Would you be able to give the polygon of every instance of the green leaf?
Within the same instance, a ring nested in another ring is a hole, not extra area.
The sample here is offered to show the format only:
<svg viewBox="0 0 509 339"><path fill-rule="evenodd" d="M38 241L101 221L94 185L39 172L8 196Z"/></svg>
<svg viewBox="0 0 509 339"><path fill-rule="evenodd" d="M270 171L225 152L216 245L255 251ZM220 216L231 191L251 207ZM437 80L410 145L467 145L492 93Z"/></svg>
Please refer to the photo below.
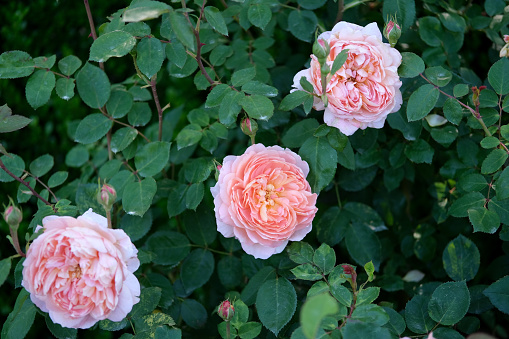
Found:
<svg viewBox="0 0 509 339"><path fill-rule="evenodd" d="M323 277L318 268L310 264L302 264L290 270L295 276L298 279L312 281L314 281L322 279Z"/></svg>
<svg viewBox="0 0 509 339"><path fill-rule="evenodd" d="M360 290L357 296L357 300L356 304L357 306L365 304L369 304L373 302L378 298L380 291L380 287L370 287Z"/></svg>
<svg viewBox="0 0 509 339"><path fill-rule="evenodd" d="M307 299L301 309L300 316L300 321L303 332L308 339L315 339L319 328L322 321L326 316L333 315L339 312L339 304L327 293L323 293Z"/></svg>
<svg viewBox="0 0 509 339"><path fill-rule="evenodd" d="M136 153L135 160L135 164L137 171L141 176L146 177L151 177L157 174L167 165L169 158L171 144L163 141L157 142L152 142L145 145Z"/></svg>
<svg viewBox="0 0 509 339"><path fill-rule="evenodd" d="M406 146L404 152L408 159L415 163L426 163L431 164L434 154L434 150L424 139L419 139L411 143Z"/></svg>
<svg viewBox="0 0 509 339"><path fill-rule="evenodd" d="M87 62L85 66L79 71L76 77L77 88L80 96L85 103L92 108L98 109L104 106L108 100L110 95L110 83L106 73L98 67L94 66Z"/></svg>
<svg viewBox="0 0 509 339"><path fill-rule="evenodd" d="M491 136L487 137L485 137L485 138L481 140L480 144L482 148L488 149L497 147L500 143L499 139L495 137Z"/></svg>
<svg viewBox="0 0 509 339"><path fill-rule="evenodd" d="M428 45L433 47L437 47L441 45L441 39L440 39L443 28L439 20L435 17L429 16L420 18L418 21L419 25L419 34L422 40Z"/></svg>
<svg viewBox="0 0 509 339"><path fill-rule="evenodd" d="M122 218L120 222L120 228L123 229L133 242L140 239L147 234L150 229L152 225L153 219L152 214L149 210L143 217L133 215L125 214Z"/></svg>
<svg viewBox="0 0 509 339"><path fill-rule="evenodd" d="M0 159L8 170L16 176L21 177L25 168L25 164L22 158L14 154L10 154L10 156L3 155ZM10 182L16 180L8 174L2 169L0 169L0 182Z"/></svg>
<svg viewBox="0 0 509 339"><path fill-rule="evenodd" d="M1 335L2 339L20 339L25 337L32 325L37 311L35 306L30 299L30 294L24 289L21 290L17 298L13 309L5 321L2 328Z"/></svg>
<svg viewBox="0 0 509 339"><path fill-rule="evenodd" d="M433 139L445 147L449 147L456 139L458 135L458 130L457 128L453 126L448 125L442 128L433 128L430 133Z"/></svg>
<svg viewBox="0 0 509 339"><path fill-rule="evenodd" d="M430 300L430 296L419 295L415 295L407 304L405 308L405 319L409 330L415 333L421 334L430 332L434 327L436 323L430 316L428 313L428 305Z"/></svg>
<svg viewBox="0 0 509 339"><path fill-rule="evenodd" d="M155 180L150 177L148 177L138 182L133 182L129 183L125 186L122 198L123 208L128 214L132 215L136 215L142 217L150 207L153 198L156 192L157 188Z"/></svg>
<svg viewBox="0 0 509 339"><path fill-rule="evenodd" d="M237 333L241 339L253 339L257 337L260 333L262 329L262 325L260 323L256 322L248 322L246 323L241 325L239 328Z"/></svg>
<svg viewBox="0 0 509 339"><path fill-rule="evenodd" d="M348 213L344 213L337 206L333 206L328 209L324 214L323 213L315 226L317 233L317 237L320 242L325 243L331 246L335 246L343 240L350 220Z"/></svg>
<svg viewBox="0 0 509 339"><path fill-rule="evenodd" d="M170 6L162 2L156 1L141 1L135 3L131 5L123 12L122 19L123 22L137 22L157 18L163 14L169 12L171 8Z"/></svg>
<svg viewBox="0 0 509 339"><path fill-rule="evenodd" d="M59 78L56 82L56 92L58 96L64 100L69 100L74 97L75 81L74 79L66 78Z"/></svg>
<svg viewBox="0 0 509 339"><path fill-rule="evenodd" d="M202 137L202 130L200 126L194 124L190 124L183 128L177 136L176 140L177 142L177 146L179 150L186 147L197 144Z"/></svg>
<svg viewBox="0 0 509 339"><path fill-rule="evenodd" d="M165 325L174 326L175 322L172 317L166 314L160 312L158 313L154 313L146 315L140 318L135 319L135 323L136 331L139 332L150 331L154 331L160 326Z"/></svg>
<svg viewBox="0 0 509 339"><path fill-rule="evenodd" d="M6 133L18 130L23 128L33 120L23 116L17 115L13 115L11 110L6 104L0 107L0 133ZM1 152L4 153L6 152Z"/></svg>
<svg viewBox="0 0 509 339"><path fill-rule="evenodd" d="M185 46L189 49L194 52L195 50L195 37L192 28L189 23L181 12L171 11L169 14L169 19L173 30L176 35L177 39Z"/></svg>
<svg viewBox="0 0 509 339"><path fill-rule="evenodd" d="M441 87L445 86L450 82L452 78L452 73L440 66L434 66L436 67L431 67L426 69L425 72L426 77L435 85L439 87Z"/></svg>
<svg viewBox="0 0 509 339"><path fill-rule="evenodd" d="M33 161L30 163L29 167L31 174L37 177L41 177L50 171L54 164L54 160L53 156L49 155L48 153L37 158Z"/></svg>
<svg viewBox="0 0 509 339"><path fill-rule="evenodd" d="M209 108L218 106L222 103L223 99L228 93L232 91L232 90L228 85L224 84L219 84L212 89L208 95L205 103L205 107Z"/></svg>
<svg viewBox="0 0 509 339"><path fill-rule="evenodd" d="M300 40L308 42L311 42L314 32L318 24L318 19L314 12L307 10L295 10L290 12L288 16L288 28L292 34Z"/></svg>
<svg viewBox="0 0 509 339"><path fill-rule="evenodd" d="M277 336L280 331L291 319L296 309L297 302L297 298L295 290L292 284L286 279L282 277L276 277L276 279L272 279L265 282L259 289L256 300L256 307L258 311L258 315L263 325Z"/></svg>
<svg viewBox="0 0 509 339"><path fill-rule="evenodd" d="M300 241L301 242L294 242L287 248L288 254L290 259L295 262L300 264L311 263L313 262L314 251L312 247L308 243Z"/></svg>
<svg viewBox="0 0 509 339"><path fill-rule="evenodd" d="M378 326L373 326L372 324L360 322L347 322L346 326L341 329L342 338L347 339L361 338L364 339L392 339L393 337L387 328L383 328Z"/></svg>
<svg viewBox="0 0 509 339"><path fill-rule="evenodd" d="M383 18L388 18L394 16L401 27L403 33L405 32L414 24L416 12L414 0L387 0L383 2Z"/></svg>
<svg viewBox="0 0 509 339"><path fill-rule="evenodd" d="M217 231L215 225L215 218L212 212L208 209L203 206L197 210L197 213L187 211L183 214L182 219L186 230L186 234L192 242L198 245L205 246L210 245L216 239Z"/></svg>
<svg viewBox="0 0 509 339"><path fill-rule="evenodd" d="M236 122L239 112L240 114L241 108L239 102L245 97L243 93L235 92L237 91L230 90L226 95L222 101L219 108L219 119L221 123L226 125L230 125Z"/></svg>
<svg viewBox="0 0 509 339"><path fill-rule="evenodd" d="M276 97L278 94L278 90L274 87L268 85L258 81L248 81L241 88L243 92L254 95L254 94L261 95L268 97Z"/></svg>
<svg viewBox="0 0 509 339"><path fill-rule="evenodd" d="M509 93L509 60L504 57L492 65L488 73L488 79L491 85L496 92L500 95L504 95Z"/></svg>
<svg viewBox="0 0 509 339"><path fill-rule="evenodd" d="M195 183L190 185L186 193L185 200L186 198L186 207L189 209L196 210L196 209L201 202L204 196L204 184L202 183Z"/></svg>
<svg viewBox="0 0 509 339"><path fill-rule="evenodd" d="M460 177L458 181L458 186L465 191L470 192L481 191L489 185L483 175L476 173L470 174ZM502 187L497 187L497 196L499 196L501 191L503 191ZM500 181L500 176L499 179Z"/></svg>
<svg viewBox="0 0 509 339"><path fill-rule="evenodd" d="M364 265L364 268L368 276L368 281L371 282L374 280L374 276L375 268L372 262L372 260Z"/></svg>
<svg viewBox="0 0 509 339"><path fill-rule="evenodd" d="M276 279L276 274L274 268L269 266L267 266L262 268L252 277L244 288L241 293L241 298L245 303L245 304L249 306L255 303L256 298L257 294L261 287L266 281Z"/></svg>
<svg viewBox="0 0 509 339"><path fill-rule="evenodd" d="M462 107L458 101L454 99L450 98L449 97L444 104L443 109L444 114L447 119L447 120L456 125L458 125L461 121L463 117L463 111Z"/></svg>
<svg viewBox="0 0 509 339"><path fill-rule="evenodd" d="M190 244L188 238L183 234L171 231L158 231L149 236L146 242L147 249L155 254L156 256L153 260L154 264L161 265L173 265L177 264L182 260L187 257L190 251Z"/></svg>
<svg viewBox="0 0 509 339"><path fill-rule="evenodd" d="M270 21L272 17L272 12L269 6L265 4L261 3L250 4L248 10L248 18L251 23L255 26L260 28L263 30Z"/></svg>
<svg viewBox="0 0 509 339"><path fill-rule="evenodd" d="M70 76L80 68L82 64L82 61L77 57L73 55L68 55L60 60L58 63L58 66L63 75Z"/></svg>
<svg viewBox="0 0 509 339"><path fill-rule="evenodd" d="M31 75L34 71L34 67L35 63L31 56L27 53L22 51L10 51L0 54L0 79L11 79L25 77Z"/></svg>
<svg viewBox="0 0 509 339"><path fill-rule="evenodd" d="M157 306L161 297L161 288L157 287L146 287L141 289L140 300L137 304L135 304L130 312L127 317L130 319L138 319L152 312Z"/></svg>
<svg viewBox="0 0 509 339"><path fill-rule="evenodd" d="M466 84L457 84L459 85L455 85L453 89L453 95L456 97L462 97L466 95L470 92L470 89L468 85ZM450 100L454 100L454 101L456 100L452 99Z"/></svg>
<svg viewBox="0 0 509 339"><path fill-rule="evenodd" d="M107 111L112 117L116 119L124 117L131 109L133 105L133 98L132 94L126 91L120 90L116 90L111 92L111 94L106 104Z"/></svg>
<svg viewBox="0 0 509 339"><path fill-rule="evenodd" d="M487 288L483 292L484 295L488 297L493 305L502 312L509 315L509 276L505 276L492 284Z"/></svg>
<svg viewBox="0 0 509 339"><path fill-rule="evenodd" d="M55 337L59 339L75 339L77 336L77 329L73 328L62 327L60 324L57 324L53 323L53 322L48 314L45 315L45 320L47 328L48 328L53 335Z"/></svg>
<svg viewBox="0 0 509 339"><path fill-rule="evenodd" d="M138 132L136 129L129 127L125 127L116 131L113 135L111 141L111 148L112 152L117 153L122 151L132 143L138 134Z"/></svg>
<svg viewBox="0 0 509 339"><path fill-rule="evenodd" d="M298 90L300 91L295 91L287 95L281 102L279 108L279 110L285 111L289 111L293 109L303 103L309 98L313 98L313 95L307 92Z"/></svg>
<svg viewBox="0 0 509 339"><path fill-rule="evenodd" d="M481 169L481 173L484 174L490 174L500 169L507 159L508 155L506 151L502 149L496 149L492 151L491 151L485 159L482 164Z"/></svg>
<svg viewBox="0 0 509 339"><path fill-rule="evenodd" d="M65 163L67 166L74 167L80 167L88 161L90 156L88 151L86 147L82 145L76 145L68 152L65 159Z"/></svg>
<svg viewBox="0 0 509 339"><path fill-rule="evenodd" d="M237 328L241 326L241 324L246 323L249 317L249 310L247 306L241 299L236 299L238 300L234 300L233 304L235 311L233 318L231 320L232 324Z"/></svg>
<svg viewBox="0 0 509 339"><path fill-rule="evenodd" d="M477 208L472 208L467 211L469 219L474 229L474 232L482 232L491 234L495 233L498 229L500 225L500 218L498 214L483 207L475 207Z"/></svg>
<svg viewBox="0 0 509 339"><path fill-rule="evenodd" d="M382 326L389 321L389 316L385 312L382 307L372 304L366 304L358 306L358 304L352 314L352 318L369 324L373 326L373 325L378 326Z"/></svg>
<svg viewBox="0 0 509 339"><path fill-rule="evenodd" d="M174 183L171 188L168 196L167 209L169 217L175 216L183 212L186 208L186 194L188 189L188 185L182 184Z"/></svg>
<svg viewBox="0 0 509 339"><path fill-rule="evenodd" d="M56 82L54 73L44 70L38 70L28 79L25 90L26 90L26 97L28 102L33 109L36 109L44 105L49 101L52 91L55 86Z"/></svg>
<svg viewBox="0 0 509 339"><path fill-rule="evenodd" d="M313 263L326 275L330 273L334 267L336 263L336 256L334 250L330 246L326 244L322 244L315 252L313 258Z"/></svg>
<svg viewBox="0 0 509 339"><path fill-rule="evenodd" d="M444 12L439 14L439 18L442 23L449 31L463 33L466 28L466 23L464 18L458 14L454 13L453 13Z"/></svg>
<svg viewBox="0 0 509 339"><path fill-rule="evenodd" d="M425 117L434 107L437 101L440 94L437 88L430 84L425 84L420 87L415 91L412 94L409 99L407 107L407 117L409 122L419 120Z"/></svg>
<svg viewBox="0 0 509 339"><path fill-rule="evenodd" d="M167 58L179 68L182 69L185 65L188 58L185 47L180 43L180 42L176 41L175 42L169 43L166 44L165 50Z"/></svg>
<svg viewBox="0 0 509 339"><path fill-rule="evenodd" d="M353 221L364 224L374 230L385 230L385 224L378 212L366 204L354 202L349 202L344 206L344 210L351 213L350 217Z"/></svg>
<svg viewBox="0 0 509 339"><path fill-rule="evenodd" d="M467 281L472 280L475 276L480 266L480 254L476 245L469 239L461 235L459 235L447 245L443 252L442 259L444 268L450 278L456 281L466 280Z"/></svg>
<svg viewBox="0 0 509 339"><path fill-rule="evenodd" d="M478 192L470 192L463 196L462 196L452 203L451 208L450 206L449 214L455 217L464 217L468 216L468 210L472 208L482 207L486 201L484 195Z"/></svg>
<svg viewBox="0 0 509 339"><path fill-rule="evenodd" d="M361 265L364 265L368 262L372 261L377 271L378 271L380 265L381 251L381 244L376 234L366 225L359 223L354 223L348 227L345 235L345 239L348 252L355 262Z"/></svg>
<svg viewBox="0 0 509 339"><path fill-rule="evenodd" d="M388 307L383 307L383 308L390 318L389 323L384 326L384 327L388 328L392 332L397 334L400 335L403 333L406 328L406 324L404 318L397 312L393 309Z"/></svg>
<svg viewBox="0 0 509 339"><path fill-rule="evenodd" d="M337 153L335 149L331 147L325 138L321 138L309 137L304 143L300 149L298 154L310 165L310 172L307 179L311 186L313 192L318 193L330 183L334 177L337 165Z"/></svg>
<svg viewBox="0 0 509 339"><path fill-rule="evenodd" d="M119 30L103 34L96 39L92 44L90 50L89 61L105 62L112 57L121 57L127 55L132 50L136 43L136 39L129 33Z"/></svg>
<svg viewBox="0 0 509 339"><path fill-rule="evenodd" d="M7 278L10 272L11 266L11 258L6 258L0 261L0 286L3 285L3 284Z"/></svg>
<svg viewBox="0 0 509 339"><path fill-rule="evenodd" d="M346 61L348 57L348 49L344 49L346 50L342 50L335 58L331 68L330 74L334 74L338 71L340 70L340 69Z"/></svg>
<svg viewBox="0 0 509 339"><path fill-rule="evenodd" d="M181 309L181 314L182 318L187 325L193 328L197 329L202 327L206 325L207 319L207 311L203 305L195 300L191 299L186 299L182 302Z"/></svg>
<svg viewBox="0 0 509 339"><path fill-rule="evenodd" d="M268 121L271 118L274 112L274 106L271 100L264 96L256 95L252 95L250 96L246 96L239 100L238 104L242 106L242 107L251 118Z"/></svg>
<svg viewBox="0 0 509 339"><path fill-rule="evenodd" d="M254 67L249 67L244 69L236 71L232 74L231 83L232 81L232 86L237 87L241 86L245 84L254 78L256 74L256 71Z"/></svg>
<svg viewBox="0 0 509 339"><path fill-rule="evenodd" d="M332 128L330 132L327 135L327 139L330 145L339 152L341 152L344 150L348 143L348 137L341 132L337 129L336 128Z"/></svg>
<svg viewBox="0 0 509 339"><path fill-rule="evenodd" d="M147 124L150 120L152 116L152 112L148 103L146 102L134 102L131 109L128 113L128 120L129 124L136 127L139 126L143 126Z"/></svg>
<svg viewBox="0 0 509 339"><path fill-rule="evenodd" d="M165 50L162 43L159 39L148 37L144 37L138 44L136 48L136 62L141 72L145 75L150 79L161 69L163 62L165 58Z"/></svg>
<svg viewBox="0 0 509 339"><path fill-rule="evenodd" d="M501 200L508 198L509 198L509 168L506 167L501 173L496 182L495 183L497 198Z"/></svg>
<svg viewBox="0 0 509 339"><path fill-rule="evenodd" d="M470 304L470 295L465 281L458 282L450 282L444 283L437 287L433 293L428 306L428 311L431 318L443 325L447 326L455 324L461 320L466 314Z"/></svg>
<svg viewBox="0 0 509 339"><path fill-rule="evenodd" d="M228 30L224 19L220 11L215 7L211 6L207 6L204 10L205 18L214 29L215 30L219 33L225 36L228 36Z"/></svg>
<svg viewBox="0 0 509 339"><path fill-rule="evenodd" d="M76 131L75 137L75 141L84 144L89 144L97 141L107 134L107 133L111 128L113 124L112 120L100 113L94 113L85 117L79 124Z"/></svg>
<svg viewBox="0 0 509 339"><path fill-rule="evenodd" d="M224 256L218 263L217 268L217 274L221 283L226 289L231 290L238 286L242 284L243 280L242 265L240 260L236 257L232 255Z"/></svg>
<svg viewBox="0 0 509 339"><path fill-rule="evenodd" d="M183 262L180 271L180 275L184 289L189 293L202 286L209 280L214 270L214 258L211 252L205 249L194 249Z"/></svg>

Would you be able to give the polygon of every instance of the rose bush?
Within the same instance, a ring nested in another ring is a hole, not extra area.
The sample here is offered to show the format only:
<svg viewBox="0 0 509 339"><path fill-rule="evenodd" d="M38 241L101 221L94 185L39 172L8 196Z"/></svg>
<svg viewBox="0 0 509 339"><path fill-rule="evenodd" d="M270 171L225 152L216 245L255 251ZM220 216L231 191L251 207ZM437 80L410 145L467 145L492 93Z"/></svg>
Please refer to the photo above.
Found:
<svg viewBox="0 0 509 339"><path fill-rule="evenodd" d="M317 210L315 206L317 194L312 192L306 177L309 172L309 166L302 158L290 150L276 146L266 147L261 144L255 144L246 149L245 153L240 156L228 156L224 158L217 183L211 190L214 200L217 230L226 237L236 237L240 242L244 251L256 258L266 259L272 255L283 251L289 241L300 241L312 230L312 222Z"/></svg>
<svg viewBox="0 0 509 339"><path fill-rule="evenodd" d="M382 41L382 35L376 23L371 23L364 27L346 22L338 22L331 31L324 32L318 37L318 41L325 40L330 47L330 53L327 58L327 65L332 66L339 53L344 50L348 50L348 58L341 68L335 73L327 77L325 94L328 100L327 106L319 97L323 94L321 68L316 56L311 55L311 64L309 69L302 70L295 75L293 87L302 91L300 80L303 76L313 85L314 93L318 96L314 101L314 108L319 111L324 110L324 121L327 125L337 128L346 135L352 135L357 129L376 128L382 128L388 114L399 110L402 103L402 96L400 90L402 84L396 71L401 63L401 54L394 48Z"/></svg>
<svg viewBox="0 0 509 339"><path fill-rule="evenodd" d="M140 263L137 257L137 249L123 230L107 229L107 220L90 209L78 218L50 216L43 219L43 226L38 226L43 232L30 246L23 264L23 279L22 284L29 293L32 301L44 312L48 312L53 322L69 328L89 328L100 320L122 321L131 310L134 304L139 303L140 285L133 273L138 269Z"/></svg>

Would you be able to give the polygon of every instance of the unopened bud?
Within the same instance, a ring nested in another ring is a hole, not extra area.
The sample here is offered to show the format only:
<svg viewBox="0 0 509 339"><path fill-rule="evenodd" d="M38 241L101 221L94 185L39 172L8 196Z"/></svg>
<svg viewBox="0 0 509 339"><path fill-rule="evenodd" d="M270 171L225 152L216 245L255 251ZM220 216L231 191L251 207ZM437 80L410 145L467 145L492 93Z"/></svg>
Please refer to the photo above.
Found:
<svg viewBox="0 0 509 339"><path fill-rule="evenodd" d="M320 64L326 63L325 62L330 52L330 47L327 41L326 41L322 39L317 39L313 45L312 49L313 53L317 58Z"/></svg>
<svg viewBox="0 0 509 339"><path fill-rule="evenodd" d="M17 207L13 205L9 205L3 214L4 219L10 227L15 227L17 228L21 222L23 218L23 216L21 210Z"/></svg>
<svg viewBox="0 0 509 339"><path fill-rule="evenodd" d="M478 89L477 86L473 86L471 89L473 93L473 97L472 98L473 102L476 107L480 105L480 101L479 98L481 91L487 88L486 86L480 86Z"/></svg>
<svg viewBox="0 0 509 339"><path fill-rule="evenodd" d="M503 39L505 43L509 43L509 35L505 35L504 34Z"/></svg>
<svg viewBox="0 0 509 339"><path fill-rule="evenodd" d="M228 300L224 300L219 306L217 312L218 314L223 320L228 321L232 319L234 315L235 311L233 304Z"/></svg>
<svg viewBox="0 0 509 339"><path fill-rule="evenodd" d="M400 37L402 32L400 27L397 23L395 19L391 19L385 26L383 31L384 37L388 40L391 47L394 47Z"/></svg>
<svg viewBox="0 0 509 339"><path fill-rule="evenodd" d="M110 211L116 199L117 195L115 189L111 186L107 184L104 184L101 188L97 194L97 199L98 203L102 205L105 209L106 211Z"/></svg>
<svg viewBox="0 0 509 339"><path fill-rule="evenodd" d="M247 118L246 118L242 120L241 125L241 129L243 133L249 136L253 136L257 134L256 133L258 129L258 125L255 120Z"/></svg>
<svg viewBox="0 0 509 339"><path fill-rule="evenodd" d="M504 46L500 51L500 52L499 56L502 58L505 57L509 57L509 43L505 45Z"/></svg>

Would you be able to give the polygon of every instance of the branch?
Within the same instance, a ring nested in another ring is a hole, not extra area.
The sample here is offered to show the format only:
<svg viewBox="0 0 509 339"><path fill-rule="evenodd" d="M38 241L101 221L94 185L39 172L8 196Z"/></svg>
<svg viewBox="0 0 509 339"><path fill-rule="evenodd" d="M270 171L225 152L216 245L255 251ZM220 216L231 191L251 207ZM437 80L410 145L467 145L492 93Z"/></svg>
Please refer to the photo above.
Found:
<svg viewBox="0 0 509 339"><path fill-rule="evenodd" d="M88 0L84 0L84 4L85 6L88 19L92 36L95 42L96 38L97 40L97 35L91 12L90 7ZM101 62L99 62L100 69L101 68L104 72L104 64Z"/></svg>
<svg viewBox="0 0 509 339"><path fill-rule="evenodd" d="M158 140L161 141L162 139L162 135L163 115L163 111L160 104L157 92L156 83L157 78L157 74L155 74L151 79L150 84L152 91L158 114L159 122Z"/></svg>
<svg viewBox="0 0 509 339"><path fill-rule="evenodd" d="M35 196L47 205L51 207L55 211L53 212L57 212L56 208L48 201L41 196L31 187L29 183L20 178L14 174L9 170L8 170L0 158L0 168L2 168L6 173L19 182L28 188L32 193Z"/></svg>

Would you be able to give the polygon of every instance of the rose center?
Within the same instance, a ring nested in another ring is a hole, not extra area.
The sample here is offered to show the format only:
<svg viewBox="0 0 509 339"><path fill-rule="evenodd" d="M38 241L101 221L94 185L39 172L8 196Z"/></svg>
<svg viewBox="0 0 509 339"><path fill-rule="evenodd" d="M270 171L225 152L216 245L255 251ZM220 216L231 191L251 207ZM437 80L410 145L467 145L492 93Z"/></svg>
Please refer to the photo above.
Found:
<svg viewBox="0 0 509 339"><path fill-rule="evenodd" d="M76 265L74 268L74 269L69 270L69 275L71 279L80 279L82 275L82 273L81 269L79 265Z"/></svg>

